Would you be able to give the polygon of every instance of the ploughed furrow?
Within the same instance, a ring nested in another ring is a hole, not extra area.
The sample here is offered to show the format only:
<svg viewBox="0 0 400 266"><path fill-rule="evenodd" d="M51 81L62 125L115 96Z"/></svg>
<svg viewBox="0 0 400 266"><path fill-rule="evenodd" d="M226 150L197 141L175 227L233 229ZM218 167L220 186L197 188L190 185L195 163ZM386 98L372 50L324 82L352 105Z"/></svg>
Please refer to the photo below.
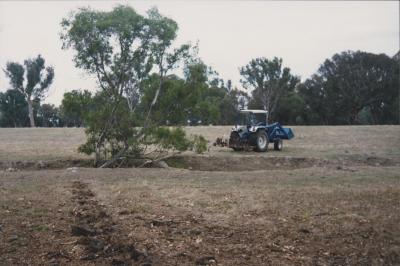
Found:
<svg viewBox="0 0 400 266"><path fill-rule="evenodd" d="M75 206L71 213L73 217L73 223L71 226L71 234L78 237L77 243L80 248L78 252L79 260L90 262L95 264L116 265L152 265L152 261L146 252L139 251L135 247L118 226L100 203L95 199L95 195L89 188L87 184L76 180L72 185L72 200Z"/></svg>

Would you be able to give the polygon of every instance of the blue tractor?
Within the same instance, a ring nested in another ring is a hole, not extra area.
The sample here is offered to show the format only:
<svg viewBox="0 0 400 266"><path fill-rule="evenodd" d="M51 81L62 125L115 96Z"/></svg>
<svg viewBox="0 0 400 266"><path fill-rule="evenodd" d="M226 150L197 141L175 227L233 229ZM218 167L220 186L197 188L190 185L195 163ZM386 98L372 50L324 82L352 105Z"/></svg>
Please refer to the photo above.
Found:
<svg viewBox="0 0 400 266"><path fill-rule="evenodd" d="M289 128L284 128L277 122L272 124L268 124L268 111L262 110L241 110L235 126L232 129L229 140L229 147L236 151L252 149L261 152L267 151L269 143L274 143L274 150L280 151L283 147L283 140L286 139L288 140L294 137L293 131Z"/></svg>

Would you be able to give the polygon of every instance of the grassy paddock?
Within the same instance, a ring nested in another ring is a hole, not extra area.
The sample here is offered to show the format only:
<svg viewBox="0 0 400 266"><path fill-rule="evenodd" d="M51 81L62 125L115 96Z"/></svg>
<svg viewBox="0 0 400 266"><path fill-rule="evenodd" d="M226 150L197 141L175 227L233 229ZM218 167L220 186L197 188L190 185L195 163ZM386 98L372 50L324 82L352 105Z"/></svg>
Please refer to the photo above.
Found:
<svg viewBox="0 0 400 266"><path fill-rule="evenodd" d="M284 142L284 152L258 153L257 156L294 156L331 158L352 157L360 155L400 158L400 126L294 126L295 139ZM0 161L31 160L66 159L89 158L77 152L78 146L85 142L84 128L0 128ZM210 154L228 156L237 154L226 148L211 147L213 142L217 137L229 137L230 126L198 126L196 127L185 127L188 134L201 134L209 141L210 149Z"/></svg>

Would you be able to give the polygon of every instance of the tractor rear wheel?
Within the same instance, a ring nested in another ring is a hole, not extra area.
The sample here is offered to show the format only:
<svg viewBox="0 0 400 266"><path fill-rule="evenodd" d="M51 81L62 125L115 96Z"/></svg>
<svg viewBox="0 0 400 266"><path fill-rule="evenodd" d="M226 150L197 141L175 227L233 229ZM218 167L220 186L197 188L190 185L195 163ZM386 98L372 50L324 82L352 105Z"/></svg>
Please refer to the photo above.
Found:
<svg viewBox="0 0 400 266"><path fill-rule="evenodd" d="M264 152L268 150L268 147L269 141L267 133L263 130L259 130L256 134L256 151L260 152Z"/></svg>
<svg viewBox="0 0 400 266"><path fill-rule="evenodd" d="M282 139L275 139L274 142L274 150L279 151L281 151L283 147L283 143Z"/></svg>

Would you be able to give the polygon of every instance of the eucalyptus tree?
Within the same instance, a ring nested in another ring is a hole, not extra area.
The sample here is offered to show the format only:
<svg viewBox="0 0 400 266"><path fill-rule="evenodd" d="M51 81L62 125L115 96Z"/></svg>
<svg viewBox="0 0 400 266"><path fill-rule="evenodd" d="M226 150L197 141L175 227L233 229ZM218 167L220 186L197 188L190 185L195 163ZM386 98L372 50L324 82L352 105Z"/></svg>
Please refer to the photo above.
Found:
<svg viewBox="0 0 400 266"><path fill-rule="evenodd" d="M62 49L72 48L75 52L74 58L75 66L95 75L99 86L105 93L111 97L116 97L121 96L125 93L130 97L130 103L133 103L134 94L138 94L138 83L148 74L152 67L152 59L150 55L150 43L152 38L149 26L144 17L136 13L133 9L123 6L119 6L110 12L106 12L96 11L89 8L81 8L68 18L63 19L61 24L63 29L61 36L63 43Z"/></svg>
<svg viewBox="0 0 400 266"><path fill-rule="evenodd" d="M244 87L252 90L252 98L250 104L257 108L263 108L269 111L269 115L274 115L279 100L289 91L294 91L296 85L300 82L299 78L291 74L290 69L282 66L282 59L275 57L271 60L262 57L260 58L253 59L245 66L240 68L240 73L242 77L241 81Z"/></svg>
<svg viewBox="0 0 400 266"><path fill-rule="evenodd" d="M74 60L76 66L96 76L100 91L95 97L98 104L95 115L90 116L87 126L88 142L82 147L83 151L96 153L96 161L99 161L99 157L108 147L112 147L112 159L107 161L103 166L107 166L126 153L137 154L142 152L143 140L158 129L151 130L147 128L148 122L139 120L136 111L143 95L143 84L153 72L158 72L162 82L167 72L175 67L180 59L188 55L189 45L184 45L174 50L171 46L176 37L177 25L173 20L162 16L155 8L149 10L146 16L142 16L129 6L118 6L109 12L97 11L87 8L82 8L61 21L62 29L61 38L63 42L63 49L71 48L75 51ZM162 86L160 84L148 109L148 115L156 101Z"/></svg>
<svg viewBox="0 0 400 266"><path fill-rule="evenodd" d="M49 88L54 78L54 70L52 66L45 67L45 60L39 55L35 58L25 60L23 65L16 62L8 62L6 66L5 75L9 78L12 88L20 92L24 97L27 103L28 109L28 114L30 121L30 126L35 128L35 122L33 108L33 100L40 100L44 99Z"/></svg>

